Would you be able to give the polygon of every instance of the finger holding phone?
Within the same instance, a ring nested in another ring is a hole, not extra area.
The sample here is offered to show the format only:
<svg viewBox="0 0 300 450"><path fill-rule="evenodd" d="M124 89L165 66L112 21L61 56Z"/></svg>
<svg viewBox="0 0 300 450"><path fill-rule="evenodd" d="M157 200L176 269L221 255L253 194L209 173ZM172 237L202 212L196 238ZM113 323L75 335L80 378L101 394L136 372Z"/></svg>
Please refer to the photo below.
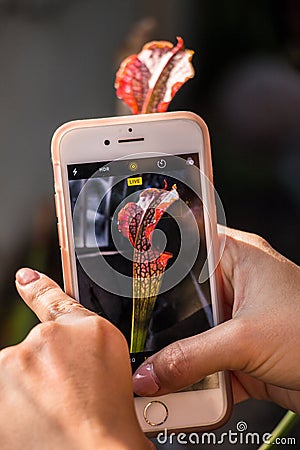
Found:
<svg viewBox="0 0 300 450"><path fill-rule="evenodd" d="M144 439L134 412L132 395L131 378L127 344L120 332L107 321L90 312L68 296L48 277L26 268L17 274L17 287L21 296L43 322L35 328L21 344L2 350L0 354L1 421L0 432L1 448L61 448L65 449L100 448L151 448L152 444ZM156 386L165 391L174 390L194 382L193 376L198 377L222 367L233 368L233 390L236 403L249 397L271 400L298 413L300 403L298 347L299 343L299 316L298 301L300 277L300 269L273 250L262 238L235 230L223 229L220 236L227 235L227 242L221 263L226 296L229 305L233 305L234 319L217 327L213 330L180 343L185 361L176 360L181 368L180 378L168 365L170 361L166 355L180 353L163 351L152 358ZM152 385L140 379L137 387L145 389ZM244 327L238 323L241 317ZM289 323L289 334L285 331ZM245 291L248 296L240 296Z"/></svg>
<svg viewBox="0 0 300 450"><path fill-rule="evenodd" d="M215 371L227 369L231 370L234 399L235 404L250 397L258 399L270 400L299 414L300 406L300 268L275 251L263 238L252 234L226 228L220 228L220 238L226 240L223 256L220 263L224 288L224 298L228 311L228 321L202 334L171 345L149 359L146 364L138 369L134 376L134 389L140 395L159 395L178 390Z"/></svg>
<svg viewBox="0 0 300 450"><path fill-rule="evenodd" d="M109 322L84 308L79 303L68 296L54 282L44 275L29 269L21 269L16 276L16 286L21 296L43 323L34 327L24 341L15 346L0 351L0 387L1 391L0 426L0 435L1 449L5 450L32 449L51 449L55 448L67 450L98 449L153 449L151 442L146 439L138 424L133 403L131 371L127 344L122 334Z"/></svg>

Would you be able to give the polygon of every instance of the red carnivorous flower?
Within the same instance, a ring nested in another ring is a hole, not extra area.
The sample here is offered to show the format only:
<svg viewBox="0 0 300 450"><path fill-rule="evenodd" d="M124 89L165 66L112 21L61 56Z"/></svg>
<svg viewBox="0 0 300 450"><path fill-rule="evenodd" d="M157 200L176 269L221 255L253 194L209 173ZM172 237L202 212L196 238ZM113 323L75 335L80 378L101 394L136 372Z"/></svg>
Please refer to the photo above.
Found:
<svg viewBox="0 0 300 450"><path fill-rule="evenodd" d="M194 69L191 63L194 51L185 49L184 42L181 37L177 37L177 44L175 47L171 42L165 41L153 41L145 44L140 53L129 56L122 62L116 76L115 86L117 97L121 99L127 104L134 114L138 114L160 112L166 111L170 102L184 83L194 76Z"/></svg>
<svg viewBox="0 0 300 450"><path fill-rule="evenodd" d="M172 203L179 199L179 196L175 184L170 191L163 189L149 188L142 191L137 203L130 202L118 213L118 229L127 238L128 238L134 249L133 256L133 323L131 333L131 352L136 352L143 351L147 334L148 327L153 309L159 290L164 272L168 261L173 255L168 252L161 252L152 246L152 238L154 230L164 213Z"/></svg>

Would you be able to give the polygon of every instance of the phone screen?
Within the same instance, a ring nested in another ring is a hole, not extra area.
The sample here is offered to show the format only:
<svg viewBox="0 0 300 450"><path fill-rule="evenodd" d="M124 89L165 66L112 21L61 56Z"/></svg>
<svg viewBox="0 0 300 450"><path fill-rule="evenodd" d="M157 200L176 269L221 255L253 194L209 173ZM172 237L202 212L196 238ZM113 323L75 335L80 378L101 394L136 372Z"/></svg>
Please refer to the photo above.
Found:
<svg viewBox="0 0 300 450"><path fill-rule="evenodd" d="M197 192L201 191L198 153L175 156L153 156L113 161L73 164L67 166L70 200L73 219L73 230L79 300L84 306L107 319L120 329L126 338L130 349L132 368L136 369L146 358L172 342L203 332L214 326L211 299L210 280L200 283L199 276L207 258L203 204ZM218 374L213 374L188 389L210 389L219 387Z"/></svg>

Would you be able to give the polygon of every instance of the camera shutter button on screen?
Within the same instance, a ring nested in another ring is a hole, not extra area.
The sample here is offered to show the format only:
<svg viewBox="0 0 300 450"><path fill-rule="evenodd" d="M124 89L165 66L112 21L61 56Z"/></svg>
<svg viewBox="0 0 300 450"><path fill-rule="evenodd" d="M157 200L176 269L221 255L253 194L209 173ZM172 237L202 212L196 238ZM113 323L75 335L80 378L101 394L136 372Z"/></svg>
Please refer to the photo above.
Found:
<svg viewBox="0 0 300 450"><path fill-rule="evenodd" d="M143 414L144 416L145 421L152 426L157 426L161 425L167 420L168 416L168 409L166 405L162 402L158 401L151 401L145 406Z"/></svg>

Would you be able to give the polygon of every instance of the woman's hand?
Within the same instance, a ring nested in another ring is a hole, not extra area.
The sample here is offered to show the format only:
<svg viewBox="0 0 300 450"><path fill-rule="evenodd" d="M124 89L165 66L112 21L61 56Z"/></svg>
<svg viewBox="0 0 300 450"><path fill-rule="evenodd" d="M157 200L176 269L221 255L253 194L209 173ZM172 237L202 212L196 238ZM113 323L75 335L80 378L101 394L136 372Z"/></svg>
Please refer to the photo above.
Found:
<svg viewBox="0 0 300 450"><path fill-rule="evenodd" d="M268 243L258 236L234 230L223 228L219 238L226 239L225 246L220 265L223 280L225 311L228 321L202 334L172 344L149 358L134 374L134 384L135 392L140 395L159 395L179 390L198 381L208 375L221 370L231 370L235 403L250 397L261 399L270 400L284 407L300 413L300 268L276 252Z"/></svg>
<svg viewBox="0 0 300 450"><path fill-rule="evenodd" d="M48 277L28 269L21 269L16 276L16 285L21 296L43 323L34 328L22 343L13 347L7 348L0 352L0 385L1 397L0 420L0 435L1 449L6 450L28 449L32 450L53 449L75 450L80 449L149 449L152 445L144 436L139 426L134 410L131 371L127 344L124 337L112 324L87 310L74 300L69 297L52 281Z"/></svg>

